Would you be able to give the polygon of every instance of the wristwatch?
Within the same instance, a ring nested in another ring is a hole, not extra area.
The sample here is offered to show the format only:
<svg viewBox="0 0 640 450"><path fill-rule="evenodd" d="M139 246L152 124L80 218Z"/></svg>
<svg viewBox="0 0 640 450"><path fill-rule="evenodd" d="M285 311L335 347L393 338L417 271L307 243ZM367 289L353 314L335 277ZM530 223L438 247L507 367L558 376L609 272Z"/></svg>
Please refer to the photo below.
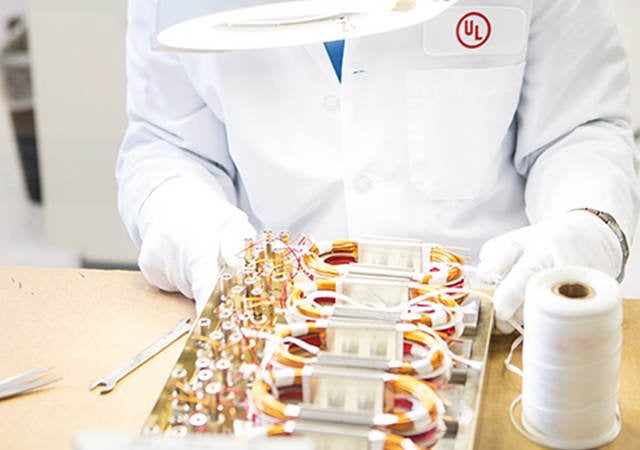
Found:
<svg viewBox="0 0 640 450"><path fill-rule="evenodd" d="M580 210L590 212L602 220L611 230L615 235L620 245L622 252L622 264L620 273L617 279L620 283L624 277L625 269L630 253L628 242L626 236L613 216L609 213L591 208L584 207L575 209L576 211Z"/></svg>

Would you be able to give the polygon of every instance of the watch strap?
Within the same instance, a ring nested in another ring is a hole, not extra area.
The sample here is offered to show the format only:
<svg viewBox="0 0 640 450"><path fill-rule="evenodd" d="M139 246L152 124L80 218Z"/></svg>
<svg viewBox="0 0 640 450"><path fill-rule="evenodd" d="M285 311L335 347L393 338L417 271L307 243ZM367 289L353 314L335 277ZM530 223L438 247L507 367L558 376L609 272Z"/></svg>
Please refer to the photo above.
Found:
<svg viewBox="0 0 640 450"><path fill-rule="evenodd" d="M573 211L580 211L580 210L589 212L593 214L603 221L611 230L615 235L620 245L622 252L622 263L621 270L617 279L620 283L624 277L626 265L630 255L630 251L627 239L625 234L613 216L609 213L592 208L585 207L583 208L577 208Z"/></svg>

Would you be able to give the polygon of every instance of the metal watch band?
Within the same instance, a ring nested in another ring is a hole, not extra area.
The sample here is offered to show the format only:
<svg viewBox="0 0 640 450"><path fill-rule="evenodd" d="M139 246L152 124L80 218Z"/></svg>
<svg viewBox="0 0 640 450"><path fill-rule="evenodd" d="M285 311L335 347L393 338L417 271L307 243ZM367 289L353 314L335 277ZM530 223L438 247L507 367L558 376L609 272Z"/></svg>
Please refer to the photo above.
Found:
<svg viewBox="0 0 640 450"><path fill-rule="evenodd" d="M620 283L624 277L626 265L629 257L630 252L628 242L625 234L613 216L609 213L591 208L585 207L574 209L590 212L602 220L612 231L615 235L620 245L622 252L622 264L620 273L617 279Z"/></svg>

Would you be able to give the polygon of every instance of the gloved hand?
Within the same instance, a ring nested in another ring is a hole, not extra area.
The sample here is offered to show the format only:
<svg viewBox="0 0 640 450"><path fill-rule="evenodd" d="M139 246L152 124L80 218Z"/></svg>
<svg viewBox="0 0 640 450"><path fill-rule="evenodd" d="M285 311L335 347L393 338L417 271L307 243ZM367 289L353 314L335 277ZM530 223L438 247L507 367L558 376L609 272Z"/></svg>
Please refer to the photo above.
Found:
<svg viewBox="0 0 640 450"><path fill-rule="evenodd" d="M211 187L202 181L177 176L164 182L147 198L140 211L138 225L142 241L139 257L139 266L146 280L163 290L171 292L179 291L187 297L195 299L198 314L202 311L213 290L219 270L219 259L230 259L229 263L237 263L235 255L242 250L244 238L255 237L256 233L244 213L223 200Z"/></svg>
<svg viewBox="0 0 640 450"><path fill-rule="evenodd" d="M504 333L511 333L514 328L505 321L512 319L522 325L525 287L528 280L534 273L549 268L570 265L585 266L600 270L616 278L621 270L622 260L622 250L614 232L599 218L588 211L572 211L563 215L501 235L486 242L480 252L478 274L481 280L489 282L497 277L503 279L494 292L494 303L497 329Z"/></svg>

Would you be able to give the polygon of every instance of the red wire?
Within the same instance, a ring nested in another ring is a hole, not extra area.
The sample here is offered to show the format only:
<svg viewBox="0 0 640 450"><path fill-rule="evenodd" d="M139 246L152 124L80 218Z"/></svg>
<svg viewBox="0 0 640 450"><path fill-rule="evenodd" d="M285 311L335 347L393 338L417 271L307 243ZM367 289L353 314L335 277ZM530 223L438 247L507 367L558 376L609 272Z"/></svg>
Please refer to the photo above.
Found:
<svg viewBox="0 0 640 450"><path fill-rule="evenodd" d="M347 255L331 255L324 259L324 262L331 265L346 265L354 263L358 262L357 261L353 256Z"/></svg>
<svg viewBox="0 0 640 450"><path fill-rule="evenodd" d="M413 407L413 402L410 400L406 398L399 397L394 399L394 407L405 411L410 411Z"/></svg>

